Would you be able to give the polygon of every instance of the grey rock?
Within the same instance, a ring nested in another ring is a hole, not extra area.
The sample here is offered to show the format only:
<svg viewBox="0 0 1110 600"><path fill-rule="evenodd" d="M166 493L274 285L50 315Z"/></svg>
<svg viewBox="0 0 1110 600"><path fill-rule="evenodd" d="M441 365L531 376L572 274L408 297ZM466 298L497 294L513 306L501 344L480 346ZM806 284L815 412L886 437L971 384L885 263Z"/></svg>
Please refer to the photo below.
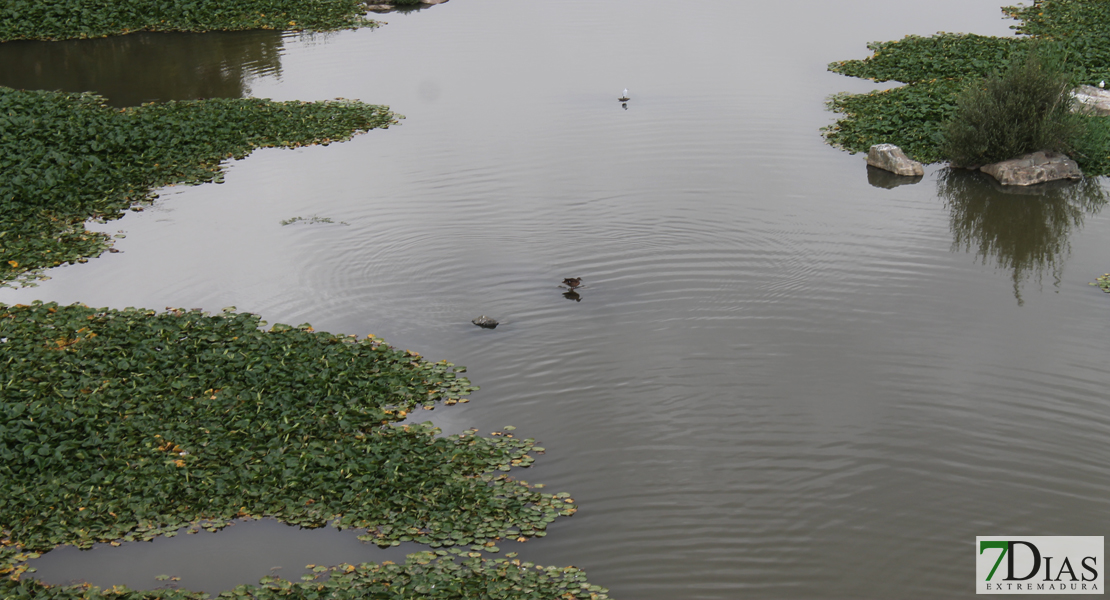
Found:
<svg viewBox="0 0 1110 600"><path fill-rule="evenodd" d="M878 144L870 147L867 157L867 164L902 176L919 177L924 175L924 169L922 164L908 158L898 146L891 144Z"/></svg>
<svg viewBox="0 0 1110 600"><path fill-rule="evenodd" d="M1077 110L1084 110L1098 116L1105 116L1110 115L1110 89L1102 89L1094 86L1086 85L1081 85L1072 91L1072 95L1076 102L1074 108Z"/></svg>
<svg viewBox="0 0 1110 600"><path fill-rule="evenodd" d="M473 324L483 328L487 328L491 329L496 328L499 322L489 317L484 315L472 320Z"/></svg>
<svg viewBox="0 0 1110 600"><path fill-rule="evenodd" d="M1025 186L1063 179L1082 179L1083 175L1076 162L1061 153L1039 151L1021 157L984 166L979 169L992 176L1003 185L1010 186Z"/></svg>

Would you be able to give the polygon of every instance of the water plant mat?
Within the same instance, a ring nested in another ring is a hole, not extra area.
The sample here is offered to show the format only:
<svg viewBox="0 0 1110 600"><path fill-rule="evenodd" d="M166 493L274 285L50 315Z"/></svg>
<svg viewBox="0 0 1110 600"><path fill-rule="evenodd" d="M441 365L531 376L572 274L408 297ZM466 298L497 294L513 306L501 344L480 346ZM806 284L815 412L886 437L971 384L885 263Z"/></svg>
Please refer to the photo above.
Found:
<svg viewBox="0 0 1110 600"><path fill-rule="evenodd" d="M395 349L375 338L341 336L278 324L265 331L258 316L229 310L214 316L197 311L116 310L37 303L0 307L0 527L0 571L19 576L18 555L49 550L63 543L86 547L95 543L152 539L156 535L174 536L181 527L219 528L236 518L272 517L293 525L367 529L360 539L387 546L413 540L439 550L469 549L473 556L498 551L497 540L542 537L549 522L577 511L567 493L550 494L507 475L511 468L531 465L534 440L516 438L510 428L483 438L472 430L446 437L429 424L400 423L414 412L455 400L475 389L450 362L429 362L413 352Z"/></svg>
<svg viewBox="0 0 1110 600"><path fill-rule="evenodd" d="M343 141L358 133L396 124L399 117L385 107L344 100L320 102L275 102L259 99L220 99L152 104L119 110L107 107L97 95L15 90L0 86L0 285L33 282L46 267L86 260L107 250L112 240L105 234L87 231L83 223L89 219L116 219L128 206L153 199L154 188L178 183L192 184L222 180L221 161L242 158L261 147L294 147Z"/></svg>
<svg viewBox="0 0 1110 600"><path fill-rule="evenodd" d="M366 5L356 0L161 0L157 2L142 0L114 0L110 2L94 2L86 0L7 0L0 4L0 42L27 39L51 40L102 37L140 31L180 31L195 32L258 29L293 30L307 29L320 31L373 26L378 23L365 17Z"/></svg>
<svg viewBox="0 0 1110 600"><path fill-rule="evenodd" d="M302 576L301 581L293 582L275 577L265 577L258 586L239 586L218 596L222 598L267 600L288 599L319 600L409 600L415 598L433 600L607 600L608 589L589 583L584 572L576 567L544 567L515 559L466 557L458 563L443 551L417 553L409 556L405 564L382 563L344 564L329 567L310 565L313 573ZM49 587L32 580L15 581L0 579L0 590L6 599L77 600L199 600L209 598L209 594L173 589L138 591L119 586L105 589L88 586Z"/></svg>

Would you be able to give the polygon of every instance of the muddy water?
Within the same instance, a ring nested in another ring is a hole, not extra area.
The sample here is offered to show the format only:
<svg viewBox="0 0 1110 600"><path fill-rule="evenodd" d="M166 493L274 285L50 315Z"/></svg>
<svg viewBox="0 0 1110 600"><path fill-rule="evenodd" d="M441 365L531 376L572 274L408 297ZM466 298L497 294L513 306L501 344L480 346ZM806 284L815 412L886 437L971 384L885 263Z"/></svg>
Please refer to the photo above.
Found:
<svg viewBox="0 0 1110 600"><path fill-rule="evenodd" d="M387 16L387 28L304 38L243 38L245 56L278 56L240 91L277 99L356 98L389 105L409 117L402 126L326 147L263 151L230 166L226 184L167 190L155 207L100 228L126 232L118 253L55 271L39 288L0 292L3 303L45 299L119 307L239 307L270 320L337 332L379 335L402 347L465 364L481 389L471 403L426 414L448 431L514 425L549 449L525 478L573 493L582 510L519 550L532 561L582 567L620 598L962 597L973 593L975 535L1101 535L1110 513L1106 348L1110 298L1087 284L1110 269L1109 226L1098 190L1047 190L1037 197L1003 192L983 180L930 167L921 182L907 186L866 170L861 159L824 146L816 131L831 120L822 103L829 93L872 86L824 72L827 62L866 55L865 42L945 30L1002 35L1008 31L994 1L878 1L711 1L682 6L660 0L455 0L428 10ZM181 576L180 586L215 591L277 571L294 577L302 565L376 559L376 550L334 530L302 531L266 522L126 547L51 553L37 561L41 579L155 587L155 574ZM134 59L134 78L96 90L111 98L173 97L159 82L174 63L89 50L105 67ZM20 46L0 45L0 81L36 81L6 58ZM577 300L565 298L557 282L574 275L587 283ZM492 331L468 323L482 313L506 323ZM280 225L297 216L329 218L335 223ZM633 97L626 110L615 100L624 87Z"/></svg>

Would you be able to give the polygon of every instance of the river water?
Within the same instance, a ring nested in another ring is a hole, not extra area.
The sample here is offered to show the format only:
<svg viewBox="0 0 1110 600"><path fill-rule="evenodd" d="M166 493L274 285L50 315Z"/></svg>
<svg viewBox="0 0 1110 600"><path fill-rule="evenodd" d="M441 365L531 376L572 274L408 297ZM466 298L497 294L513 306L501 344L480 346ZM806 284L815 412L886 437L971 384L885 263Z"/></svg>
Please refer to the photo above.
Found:
<svg viewBox="0 0 1110 600"><path fill-rule="evenodd" d="M41 299L109 306L222 308L231 305L289 325L310 322L321 331L379 335L397 346L466 365L479 390L471 402L423 414L448 431L514 426L549 450L524 477L573 494L581 509L539 541L501 545L541 564L579 565L618 599L965 597L973 594L976 535L1103 535L1110 510L1106 352L1110 298L1087 284L1110 269L1110 222L1090 190L1056 189L1025 195L1003 192L984 180L930 166L921 182L902 186L866 169L862 159L825 146L817 131L833 119L822 103L831 92L871 90L873 84L826 73L827 62L866 56L865 42L943 30L1008 35L994 0L710 1L684 4L658 0L455 0L426 10L385 16L385 28L320 35L238 34L143 36L60 45L0 44L0 85L97 90L119 105L154 99L250 95L280 99L355 98L388 105L408 117L401 126L325 147L260 151L229 166L226 184L168 188L153 207L97 229L126 233L117 253L53 271L39 288L0 291L0 303ZM36 561L41 579L156 587L156 574L178 575L184 588L218 591L275 572L294 578L304 565L381 559L380 551L334 530L305 531L261 521L203 534L83 552L63 548ZM574 275L588 286L569 300L556 284ZM483 313L504 322L493 331L469 322ZM335 222L280 225L282 220L315 216ZM624 109L616 99L625 87L633 98Z"/></svg>

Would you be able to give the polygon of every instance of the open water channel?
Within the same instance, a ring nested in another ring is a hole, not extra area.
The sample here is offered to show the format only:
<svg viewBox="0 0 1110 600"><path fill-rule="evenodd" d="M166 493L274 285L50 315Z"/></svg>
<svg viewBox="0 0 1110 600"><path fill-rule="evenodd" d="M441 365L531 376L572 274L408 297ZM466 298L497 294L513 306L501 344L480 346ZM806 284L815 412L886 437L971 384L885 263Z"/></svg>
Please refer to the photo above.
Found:
<svg viewBox="0 0 1110 600"><path fill-rule="evenodd" d="M125 232L117 253L54 271L39 288L0 291L0 303L46 300L102 306L240 308L274 323L310 323L322 331L378 335L398 346L466 365L479 390L469 403L422 414L450 432L513 425L549 450L523 478L574 495L581 511L554 523L546 538L501 546L539 564L577 565L619 599L834 598L953 598L973 595L975 535L1103 535L1110 515L1109 297L1087 284L1110 269L1110 211L1063 191L1019 196L933 165L919 183L897 187L867 171L862 159L825 146L817 131L833 119L822 104L832 92L870 90L873 84L826 73L827 62L866 56L866 42L945 30L1007 35L997 0L674 1L666 0L455 0L426 10L386 16L384 28L317 35L278 34L138 35L96 41L0 44L0 85L98 91L119 105L157 99L250 95L280 99L355 98L388 105L409 117L400 126L325 147L260 151L230 166L225 184L170 188L152 208L97 228ZM372 561L386 556L348 532L308 531L264 522L238 524L224 531L86 551L59 549L34 562L45 581L156 588L158 573L182 577L175 585L216 592L273 572L295 578L306 564ZM587 283L577 300L564 297L558 281L575 275ZM469 322L483 313L504 322L493 331ZM315 216L335 222L281 225L281 220ZM616 99L624 87L633 97L625 110Z"/></svg>

